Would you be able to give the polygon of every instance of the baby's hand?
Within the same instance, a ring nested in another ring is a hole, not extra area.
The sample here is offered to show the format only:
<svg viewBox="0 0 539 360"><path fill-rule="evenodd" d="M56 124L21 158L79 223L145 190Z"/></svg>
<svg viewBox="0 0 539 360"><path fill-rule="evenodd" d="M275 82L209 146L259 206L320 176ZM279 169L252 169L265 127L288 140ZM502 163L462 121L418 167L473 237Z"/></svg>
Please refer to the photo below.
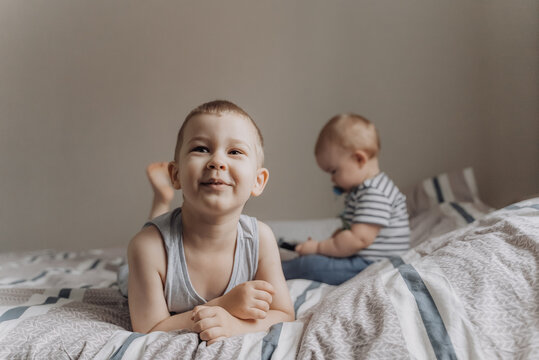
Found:
<svg viewBox="0 0 539 360"><path fill-rule="evenodd" d="M223 308L219 306L196 306L192 312L193 314L192 319L194 323L193 330L198 333L201 340L206 341L208 346L215 342L223 340L228 337L235 335L239 327L239 320L233 316Z"/></svg>
<svg viewBox="0 0 539 360"><path fill-rule="evenodd" d="M295 251L297 252L301 255L306 255L315 254L319 251L318 250L319 243L311 238L310 236L307 241L300 244L295 247Z"/></svg>
<svg viewBox="0 0 539 360"><path fill-rule="evenodd" d="M274 293L274 287L268 282L260 280L254 280L239 284L219 299L218 305L223 307L232 315L240 319L264 319L266 316L272 302L272 296Z"/></svg>

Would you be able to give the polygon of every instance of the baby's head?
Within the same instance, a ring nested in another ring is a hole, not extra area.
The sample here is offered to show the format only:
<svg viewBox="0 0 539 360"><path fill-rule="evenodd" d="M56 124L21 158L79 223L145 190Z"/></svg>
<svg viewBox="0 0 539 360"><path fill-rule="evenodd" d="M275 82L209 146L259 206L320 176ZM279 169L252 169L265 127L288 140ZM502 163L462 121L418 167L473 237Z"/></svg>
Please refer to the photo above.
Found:
<svg viewBox="0 0 539 360"><path fill-rule="evenodd" d="M331 174L333 183L347 192L351 190L379 172L378 163L378 154L380 150L380 140L376 128L368 119L356 114L339 114L329 120L320 132L315 147L315 154L318 165L322 170Z"/></svg>
<svg viewBox="0 0 539 360"><path fill-rule="evenodd" d="M199 208L200 211L220 213L234 209L241 210L251 195L256 196L262 193L269 175L268 170L262 167L264 162L263 139L260 131L250 116L238 106L228 101L218 100L199 105L187 115L178 133L173 162L169 162L169 171L173 187L177 189L182 189L184 201L183 207Z"/></svg>

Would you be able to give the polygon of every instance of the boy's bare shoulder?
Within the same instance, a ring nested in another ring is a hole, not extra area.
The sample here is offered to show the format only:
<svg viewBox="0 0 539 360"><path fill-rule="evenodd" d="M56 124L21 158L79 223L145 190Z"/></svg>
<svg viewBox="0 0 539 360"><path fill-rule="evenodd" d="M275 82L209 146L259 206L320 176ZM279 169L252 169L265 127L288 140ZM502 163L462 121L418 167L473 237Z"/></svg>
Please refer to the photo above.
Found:
<svg viewBox="0 0 539 360"><path fill-rule="evenodd" d="M271 240L275 241L275 238L273 232L270 227L266 224L259 220L257 220L258 225L259 237L261 241L267 241L268 239Z"/></svg>
<svg viewBox="0 0 539 360"><path fill-rule="evenodd" d="M129 244L128 249L128 254L135 256L142 255L146 257L150 254L159 254L165 251L164 246L161 235L158 229L154 226L147 226L140 230L132 239Z"/></svg>
<svg viewBox="0 0 539 360"><path fill-rule="evenodd" d="M266 224L262 222L257 220L258 221L259 243L260 254L264 254L268 252L274 252L278 254L278 249L274 234L270 227Z"/></svg>

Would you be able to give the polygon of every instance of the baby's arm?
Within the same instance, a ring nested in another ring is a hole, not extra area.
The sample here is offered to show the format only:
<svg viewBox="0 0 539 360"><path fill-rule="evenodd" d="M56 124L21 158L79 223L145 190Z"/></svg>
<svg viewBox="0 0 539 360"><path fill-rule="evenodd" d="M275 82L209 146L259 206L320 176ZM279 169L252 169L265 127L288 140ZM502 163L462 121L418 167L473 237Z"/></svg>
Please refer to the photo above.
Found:
<svg viewBox="0 0 539 360"><path fill-rule="evenodd" d="M193 329L192 311L171 316L164 297L163 284L166 274L166 252L159 232L154 226L143 228L131 241L128 248L129 275L128 292L130 314L133 331L144 333L148 333L152 331L166 331L182 329Z"/></svg>
<svg viewBox="0 0 539 360"><path fill-rule="evenodd" d="M336 233L326 240L319 242L310 239L303 243L298 245L295 250L301 255L316 254L337 257L346 257L354 255L359 251L371 245L374 241L380 230L380 225L361 223L352 224L352 225L350 230L343 230Z"/></svg>
<svg viewBox="0 0 539 360"><path fill-rule="evenodd" d="M294 313L292 304L282 269L277 243L271 230L267 225L259 222L259 257L258 270L254 280L261 280L267 282L272 285L274 291L269 309L265 318L258 319L244 320L233 317L220 306L199 306L194 309L194 319L195 321L194 330L199 332L201 340L207 340L209 344L227 337L248 332L267 331L274 324L281 322L294 320Z"/></svg>

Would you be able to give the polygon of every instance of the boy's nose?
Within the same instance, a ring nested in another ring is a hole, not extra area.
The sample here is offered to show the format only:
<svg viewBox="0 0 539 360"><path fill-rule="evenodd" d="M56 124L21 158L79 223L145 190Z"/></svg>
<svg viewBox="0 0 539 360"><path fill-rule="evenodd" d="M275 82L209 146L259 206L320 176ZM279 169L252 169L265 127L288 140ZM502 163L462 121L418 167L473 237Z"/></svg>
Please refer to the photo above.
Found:
<svg viewBox="0 0 539 360"><path fill-rule="evenodd" d="M208 162L207 167L208 169L217 170L226 170L226 166L224 162L219 159L219 158L214 157Z"/></svg>

